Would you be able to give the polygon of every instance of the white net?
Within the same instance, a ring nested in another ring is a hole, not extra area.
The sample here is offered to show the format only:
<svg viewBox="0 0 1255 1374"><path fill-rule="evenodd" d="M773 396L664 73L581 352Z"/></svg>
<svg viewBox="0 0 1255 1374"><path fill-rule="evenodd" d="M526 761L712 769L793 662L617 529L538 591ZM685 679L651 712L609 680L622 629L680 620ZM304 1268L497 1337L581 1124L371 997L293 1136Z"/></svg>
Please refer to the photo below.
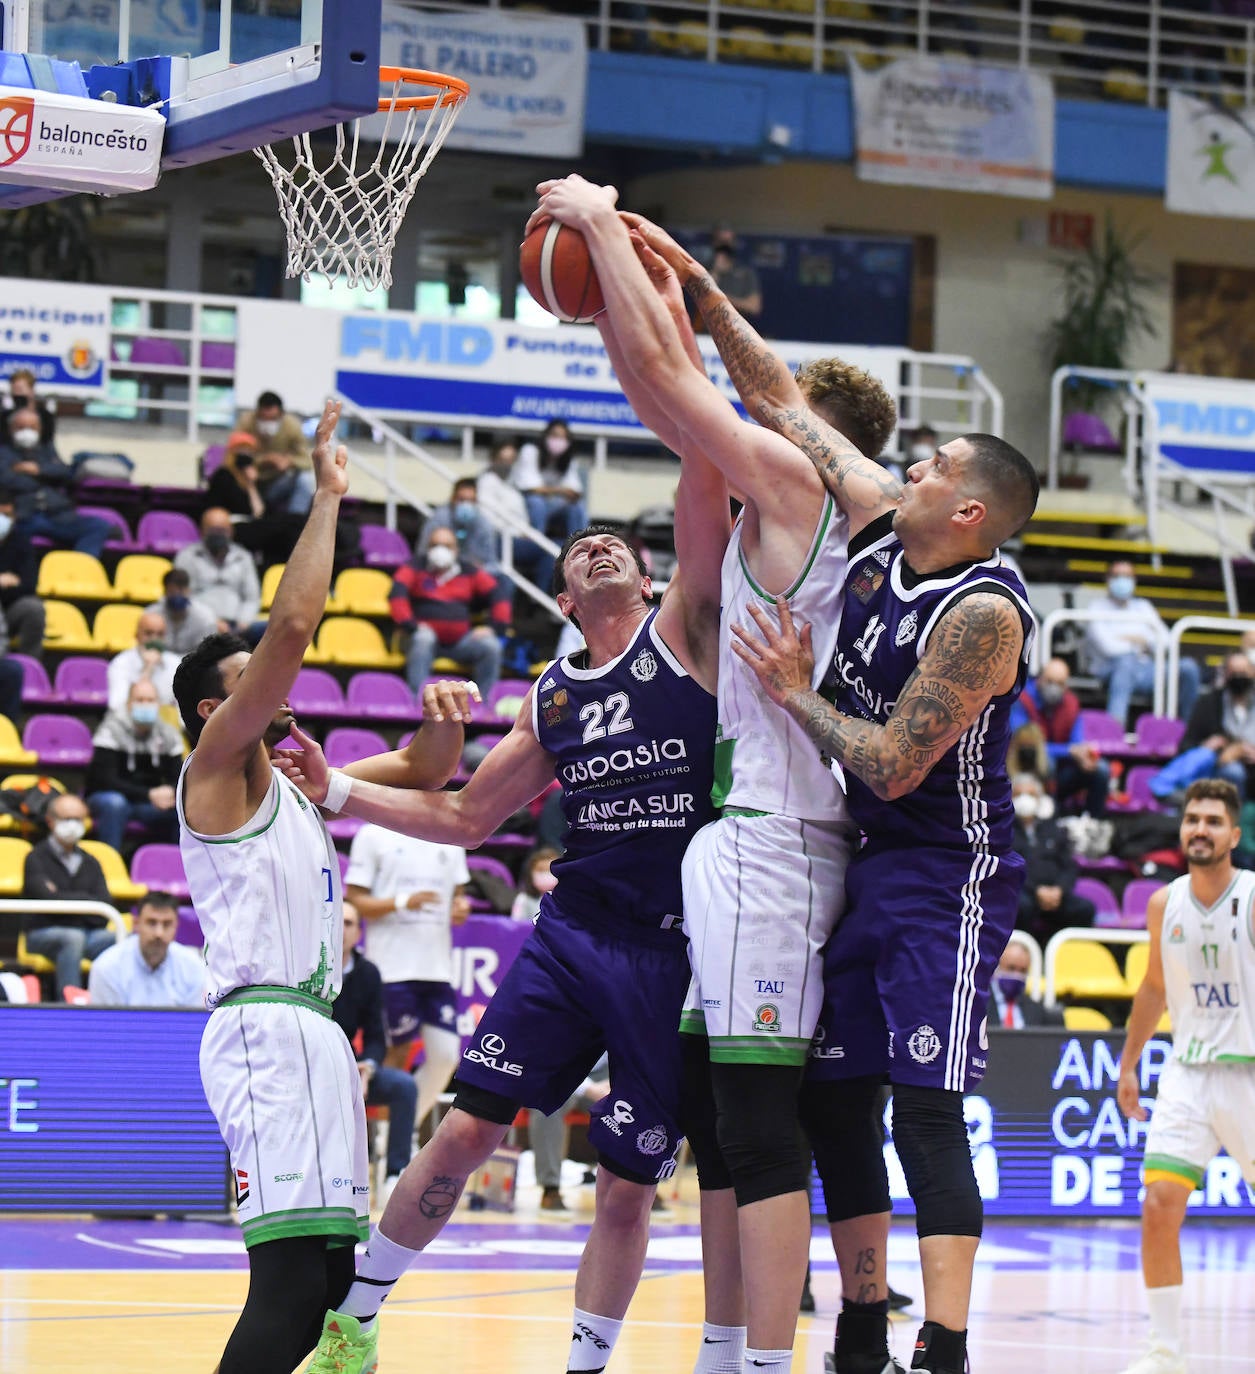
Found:
<svg viewBox="0 0 1255 1374"><path fill-rule="evenodd" d="M310 133L292 139L290 163L274 145L254 149L272 178L286 230L288 253L286 276L308 280L317 274L355 286L389 287L392 279L392 259L397 233L419 181L440 149L467 97L466 84L433 73L403 72L395 75L391 98L381 97L379 115L369 118L369 131L360 119L335 127L334 146L313 143Z"/></svg>

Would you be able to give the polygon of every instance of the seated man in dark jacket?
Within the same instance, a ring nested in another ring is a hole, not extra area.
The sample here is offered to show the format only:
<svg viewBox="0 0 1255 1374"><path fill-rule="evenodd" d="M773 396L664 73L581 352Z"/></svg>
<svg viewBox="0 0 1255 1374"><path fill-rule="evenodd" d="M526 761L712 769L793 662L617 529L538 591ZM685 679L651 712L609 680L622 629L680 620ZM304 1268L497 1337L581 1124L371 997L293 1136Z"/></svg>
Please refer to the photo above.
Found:
<svg viewBox="0 0 1255 1374"><path fill-rule="evenodd" d="M145 841L176 843L178 836L175 790L184 752L183 738L176 728L160 717L157 689L150 680L141 679L131 685L125 710L108 712L93 738L93 752L85 780L89 804L99 839L120 851L128 822L137 821L146 827Z"/></svg>
<svg viewBox="0 0 1255 1374"><path fill-rule="evenodd" d="M46 617L44 606L36 594L39 560L28 536L15 529L16 514L14 494L6 488L0 488L0 616L0 627L6 640L14 640L17 651L42 660Z"/></svg>
<svg viewBox="0 0 1255 1374"><path fill-rule="evenodd" d="M343 902L343 979L340 993L333 1005L333 1016L352 1043L360 1031L363 1045L360 1052L355 1050L367 1106L382 1105L389 1109L389 1119L385 1195L375 1203L383 1206L411 1157L418 1092L413 1076L401 1069L385 1066L386 1041L383 985L378 967L354 950L362 936L361 919L352 902Z"/></svg>
<svg viewBox="0 0 1255 1374"><path fill-rule="evenodd" d="M45 536L58 545L66 545L99 558L113 528L105 518L79 514L69 491L73 478L72 469L59 458L51 445L42 443L40 417L35 410L27 408L12 412L7 418L7 434L0 448L0 483L14 494L17 532L28 537Z"/></svg>
<svg viewBox="0 0 1255 1374"><path fill-rule="evenodd" d="M96 858L82 850L79 844L86 830L88 809L80 798L69 794L55 797L46 810L50 836L28 852L24 867L23 898L34 900L90 900L112 904L104 874ZM59 999L67 986L82 986L81 960L92 960L116 941L115 932L93 917L62 914L28 917L27 946L30 952L55 960L56 995Z"/></svg>
<svg viewBox="0 0 1255 1374"><path fill-rule="evenodd" d="M1041 780L1032 774L1017 774L1011 782L1016 818L1013 847L1026 861L1026 881L1020 898L1017 928L1028 931L1044 946L1057 930L1073 926L1091 926L1095 913L1094 903L1073 893L1078 871L1068 834L1053 816L1040 816L1045 793Z"/></svg>
<svg viewBox="0 0 1255 1374"><path fill-rule="evenodd" d="M1255 773L1255 666L1243 651L1234 651L1226 658L1222 680L1215 689L1204 693L1198 698L1190 715L1179 752L1210 750L1214 758L1208 762L1200 752L1191 778L1182 781L1181 787L1200 777L1217 777L1234 783L1243 801L1254 795Z"/></svg>

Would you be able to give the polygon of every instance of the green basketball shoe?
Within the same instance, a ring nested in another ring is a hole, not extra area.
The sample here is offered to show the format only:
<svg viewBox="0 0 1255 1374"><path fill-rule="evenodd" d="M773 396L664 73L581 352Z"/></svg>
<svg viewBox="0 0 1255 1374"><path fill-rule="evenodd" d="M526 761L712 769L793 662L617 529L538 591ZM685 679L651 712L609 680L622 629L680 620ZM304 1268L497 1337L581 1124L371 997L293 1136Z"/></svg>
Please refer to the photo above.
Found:
<svg viewBox="0 0 1255 1374"><path fill-rule="evenodd" d="M328 1311L320 1339L311 1362L307 1367L306 1374L377 1374L378 1327L376 1323L368 1332L363 1330L358 1319L335 1311Z"/></svg>

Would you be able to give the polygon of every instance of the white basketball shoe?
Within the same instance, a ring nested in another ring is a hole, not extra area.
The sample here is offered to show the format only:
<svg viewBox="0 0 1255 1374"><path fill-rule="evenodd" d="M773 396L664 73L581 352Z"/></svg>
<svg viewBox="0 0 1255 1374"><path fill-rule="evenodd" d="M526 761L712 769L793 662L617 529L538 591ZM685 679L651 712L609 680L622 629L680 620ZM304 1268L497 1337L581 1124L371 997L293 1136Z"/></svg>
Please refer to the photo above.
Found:
<svg viewBox="0 0 1255 1374"><path fill-rule="evenodd" d="M1146 1353L1129 1365L1121 1374L1188 1374L1184 1357L1157 1339L1152 1338Z"/></svg>

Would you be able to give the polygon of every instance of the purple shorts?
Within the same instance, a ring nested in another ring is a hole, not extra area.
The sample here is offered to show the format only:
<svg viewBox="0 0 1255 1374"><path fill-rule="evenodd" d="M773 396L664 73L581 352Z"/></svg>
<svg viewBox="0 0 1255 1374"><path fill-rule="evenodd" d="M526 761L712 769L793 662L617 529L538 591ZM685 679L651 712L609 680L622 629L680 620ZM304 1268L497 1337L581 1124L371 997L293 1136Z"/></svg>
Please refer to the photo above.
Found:
<svg viewBox="0 0 1255 1374"><path fill-rule="evenodd" d="M670 1176L680 1138L681 1068L679 1019L690 977L686 940L680 931L649 945L585 928L546 910L491 1000L458 1066L457 1080L549 1114L558 1109L578 1087L603 1051L608 1052L611 1092L590 1110L589 1142L618 1172L643 1181Z"/></svg>
<svg viewBox="0 0 1255 1374"><path fill-rule="evenodd" d="M392 1046L407 1044L415 1039L424 1024L457 1033L456 1001L453 987L447 982L409 980L384 984L388 1045Z"/></svg>
<svg viewBox="0 0 1255 1374"><path fill-rule="evenodd" d="M1014 927L1025 864L1018 854L991 855L922 848L863 850L852 861L847 874L847 911L824 950L825 1000L808 1065L811 1078L832 1079L887 1073L892 1082L965 1091L983 1078L988 1050L986 1015L991 977Z"/></svg>

